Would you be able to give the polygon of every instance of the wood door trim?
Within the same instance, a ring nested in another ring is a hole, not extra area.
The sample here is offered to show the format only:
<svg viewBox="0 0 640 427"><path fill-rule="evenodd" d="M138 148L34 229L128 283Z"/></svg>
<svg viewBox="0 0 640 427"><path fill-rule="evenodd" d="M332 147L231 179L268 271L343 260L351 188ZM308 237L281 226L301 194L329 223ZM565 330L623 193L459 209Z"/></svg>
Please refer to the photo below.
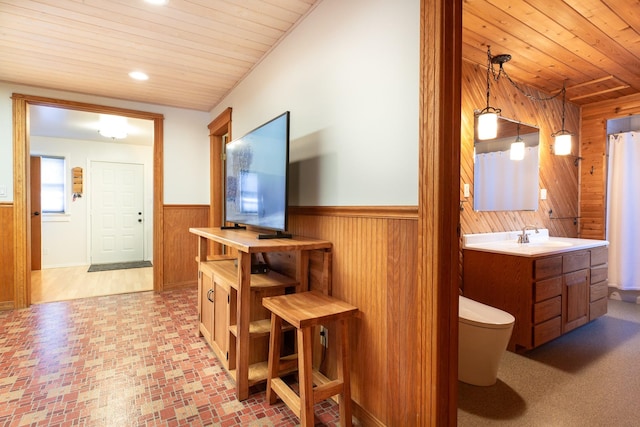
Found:
<svg viewBox="0 0 640 427"><path fill-rule="evenodd" d="M28 121L28 105L39 105L91 112L120 115L133 118L154 120L154 151L153 196L154 200L153 213L154 291L159 292L163 290L164 275L162 259L164 255L163 238L163 124L164 118L162 114L52 98L13 93L13 139L14 191L14 244L15 250L14 269L15 273L14 294L16 308L24 308L30 305L31 267L29 215L30 200L28 198L30 192L29 161L30 153Z"/></svg>
<svg viewBox="0 0 640 427"><path fill-rule="evenodd" d="M419 193L418 204L418 293L421 306L419 327L422 334L421 353L422 377L419 384L421 391L421 418L416 424L438 426L455 426L457 421L458 285L459 239L458 235L460 214L459 207L462 63L462 1L439 0L433 1L421 0L420 33Z"/></svg>
<svg viewBox="0 0 640 427"><path fill-rule="evenodd" d="M223 221L224 191L224 164L221 155L224 135L228 136L227 140L230 141L232 133L232 108L229 107L222 112L212 121L208 125L210 140L210 212L209 223L210 227L217 227L221 226ZM223 253L223 247L218 243L211 242L209 254L219 254Z"/></svg>

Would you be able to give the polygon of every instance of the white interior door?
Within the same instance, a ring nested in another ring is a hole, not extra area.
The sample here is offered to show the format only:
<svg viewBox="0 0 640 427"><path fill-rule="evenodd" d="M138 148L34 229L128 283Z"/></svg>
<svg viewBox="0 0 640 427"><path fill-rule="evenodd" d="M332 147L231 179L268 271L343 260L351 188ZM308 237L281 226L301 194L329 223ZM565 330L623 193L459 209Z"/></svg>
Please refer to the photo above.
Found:
<svg viewBox="0 0 640 427"><path fill-rule="evenodd" d="M143 164L135 164L91 161L91 168L91 237L91 263L95 264L142 261L144 256L143 249L144 245L143 176Z"/></svg>

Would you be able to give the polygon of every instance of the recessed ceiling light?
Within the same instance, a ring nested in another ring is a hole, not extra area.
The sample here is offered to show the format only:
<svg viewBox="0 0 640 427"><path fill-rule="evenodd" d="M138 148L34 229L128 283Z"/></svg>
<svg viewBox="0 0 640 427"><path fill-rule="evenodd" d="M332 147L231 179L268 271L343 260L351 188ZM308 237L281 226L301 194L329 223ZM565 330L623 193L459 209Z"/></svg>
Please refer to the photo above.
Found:
<svg viewBox="0 0 640 427"><path fill-rule="evenodd" d="M150 4L157 5L164 5L168 3L168 0L146 0L144 1Z"/></svg>
<svg viewBox="0 0 640 427"><path fill-rule="evenodd" d="M145 73L141 71L133 71L129 73L129 76L133 79L142 81L150 79L149 78L149 76Z"/></svg>

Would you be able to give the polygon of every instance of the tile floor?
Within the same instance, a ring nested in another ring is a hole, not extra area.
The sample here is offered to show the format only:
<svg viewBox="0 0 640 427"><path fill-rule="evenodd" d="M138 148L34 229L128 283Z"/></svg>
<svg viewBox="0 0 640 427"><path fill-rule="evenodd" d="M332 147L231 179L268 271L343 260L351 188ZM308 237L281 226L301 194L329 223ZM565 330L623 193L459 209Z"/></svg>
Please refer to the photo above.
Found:
<svg viewBox="0 0 640 427"><path fill-rule="evenodd" d="M265 392L257 390L246 401L240 402L235 399L234 385L202 338L196 337L197 295L195 288L157 293L145 292L34 305L27 309L0 312L0 426L237 426L292 426L298 424L298 418L281 402L273 406L265 402ZM332 400L316 404L316 425L339 426L338 407Z"/></svg>

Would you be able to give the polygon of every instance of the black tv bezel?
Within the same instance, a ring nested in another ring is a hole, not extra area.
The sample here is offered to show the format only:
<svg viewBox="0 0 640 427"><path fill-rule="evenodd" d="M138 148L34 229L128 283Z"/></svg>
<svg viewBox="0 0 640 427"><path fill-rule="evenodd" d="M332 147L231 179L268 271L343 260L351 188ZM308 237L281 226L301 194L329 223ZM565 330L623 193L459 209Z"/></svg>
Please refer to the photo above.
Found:
<svg viewBox="0 0 640 427"><path fill-rule="evenodd" d="M249 227L258 229L274 231L276 234L259 234L258 239L291 238L290 234L286 233L288 226L288 211L289 183L290 167L289 162L290 140L290 111L285 111L251 130L240 137L232 140L225 145L224 176L223 200L224 224L234 224L231 226L223 225L221 229L245 229ZM227 216L227 181L228 177L227 170L227 164L226 147L229 145L246 137L277 120L281 119L282 117L286 117L285 136L286 145L285 156L285 166L284 170L285 176L284 209L284 215L283 228L265 226L248 222L237 222L232 219L230 221Z"/></svg>

